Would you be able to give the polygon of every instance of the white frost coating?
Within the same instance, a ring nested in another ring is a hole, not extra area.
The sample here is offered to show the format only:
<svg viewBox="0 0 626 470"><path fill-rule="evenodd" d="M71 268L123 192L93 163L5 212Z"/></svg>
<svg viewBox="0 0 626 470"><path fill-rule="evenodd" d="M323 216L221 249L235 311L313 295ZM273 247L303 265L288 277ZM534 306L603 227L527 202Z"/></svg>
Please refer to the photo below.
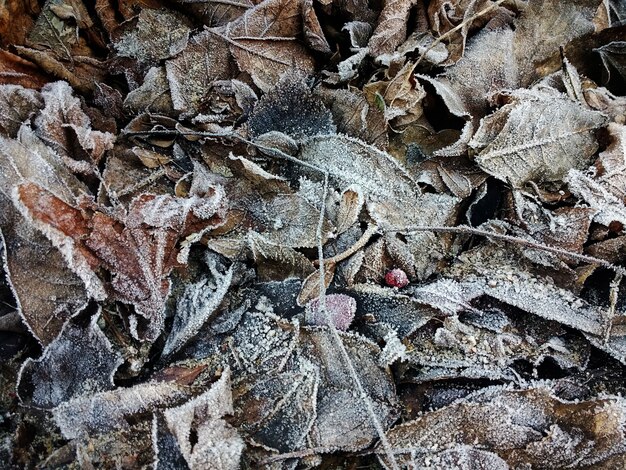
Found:
<svg viewBox="0 0 626 470"><path fill-rule="evenodd" d="M245 447L245 443L236 430L221 418L225 415L234 413L231 389L231 376L230 369L226 368L217 382L206 392L178 407L165 410L164 414L168 427L177 440L182 453L191 470L197 470L210 468L218 470L238 470L242 451ZM192 430L196 430L197 444L190 442Z"/></svg>
<svg viewBox="0 0 626 470"><path fill-rule="evenodd" d="M606 122L606 117L601 113L590 110L571 100L565 95L541 91L514 95L515 102L506 105L493 114L481 120L481 125L468 145L481 153L475 159L481 169L501 180L510 182L516 186L521 186L531 179L540 182L561 180L572 168L579 169L585 168L598 146L593 131L603 126Z"/></svg>
<svg viewBox="0 0 626 470"><path fill-rule="evenodd" d="M118 368L123 362L121 355L114 350L111 344L97 324L100 314L99 310L85 328L71 322L65 325L59 337L46 348L39 360L27 359L20 369L16 388L21 401L36 407L50 408L79 395L95 393L114 388L113 376Z"/></svg>
<svg viewBox="0 0 626 470"><path fill-rule="evenodd" d="M213 279L206 278L196 283L187 286L183 295L177 303L177 310L172 330L163 349L163 355L167 356L176 351L197 333L220 305L232 283L233 267L232 265L224 275L218 272L213 261L209 266Z"/></svg>
<svg viewBox="0 0 626 470"><path fill-rule="evenodd" d="M74 439L82 436L102 433L117 429L128 428L126 417L160 406L164 406L184 398L189 394L187 388L174 383L162 382L149 382L136 385L130 388L120 388L110 391L80 397L61 404L53 410L53 417L61 432L66 439Z"/></svg>

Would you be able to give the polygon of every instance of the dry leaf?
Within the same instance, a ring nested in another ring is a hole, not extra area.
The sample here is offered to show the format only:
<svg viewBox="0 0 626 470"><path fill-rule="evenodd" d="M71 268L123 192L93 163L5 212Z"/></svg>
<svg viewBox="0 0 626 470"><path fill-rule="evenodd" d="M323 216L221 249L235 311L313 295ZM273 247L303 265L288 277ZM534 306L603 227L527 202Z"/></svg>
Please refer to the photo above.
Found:
<svg viewBox="0 0 626 470"><path fill-rule="evenodd" d="M479 153L475 160L483 170L518 187L531 180L538 182L560 181L572 169L582 169L588 165L597 145L593 131L603 126L607 119L600 113L586 109L580 105L557 93L539 92L528 95L520 94L518 98L495 113L483 119L480 126L469 145Z"/></svg>
<svg viewBox="0 0 626 470"><path fill-rule="evenodd" d="M17 388L21 399L25 404L41 408L53 408L73 398L83 395L106 391L114 388L113 375L123 361L120 355L113 350L112 346L97 324L101 312L95 312L86 325L81 325L84 321L73 320L65 325L58 338L48 345L38 360L28 359L21 367Z"/></svg>

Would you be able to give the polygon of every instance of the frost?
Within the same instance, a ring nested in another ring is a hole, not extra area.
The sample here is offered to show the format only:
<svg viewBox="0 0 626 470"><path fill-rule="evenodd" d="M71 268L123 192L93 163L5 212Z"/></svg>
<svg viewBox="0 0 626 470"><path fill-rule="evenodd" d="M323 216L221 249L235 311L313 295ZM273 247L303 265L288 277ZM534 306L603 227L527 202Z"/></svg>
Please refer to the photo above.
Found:
<svg viewBox="0 0 626 470"><path fill-rule="evenodd" d="M195 336L202 327L216 312L232 283L233 271L233 265L223 274L219 272L214 262L209 261L209 268L211 272L211 277L206 277L197 282L187 286L184 293L177 302L176 314L172 329L163 348L163 355L167 356L178 350L188 341Z"/></svg>
<svg viewBox="0 0 626 470"><path fill-rule="evenodd" d="M49 344L40 358L36 360L28 359L21 368L17 387L21 400L26 404L42 408L52 408L77 396L110 390L114 387L113 375L123 361L120 355L116 352L97 324L100 312L96 312L86 326L82 326L76 319L65 325L59 337Z"/></svg>
<svg viewBox="0 0 626 470"><path fill-rule="evenodd" d="M189 394L188 388L175 383L161 382L145 382L129 388L117 388L111 391L100 392L75 398L61 404L53 410L54 419L65 438L72 439L83 436L107 432L118 429L124 429L128 427L127 417L150 410L156 407L164 407L186 398Z"/></svg>
<svg viewBox="0 0 626 470"><path fill-rule="evenodd" d="M168 409L164 411L165 420L171 432L176 438L182 454L191 470L202 469L210 467L221 470L239 469L239 460L244 447L244 442L235 429L221 418L227 414L233 414L233 408L230 377L230 369L225 369L218 381L212 385L209 390L178 407ZM196 437L192 440L192 431Z"/></svg>
<svg viewBox="0 0 626 470"><path fill-rule="evenodd" d="M572 169L581 169L586 167L598 147L592 130L600 128L606 123L606 119L602 114L587 109L563 96L543 94L538 94L536 98L520 100L505 106L495 113L483 119L479 128L470 143L471 147L480 152L476 159L482 169L504 181L508 181L517 186L521 186L530 180L540 182L561 180Z"/></svg>

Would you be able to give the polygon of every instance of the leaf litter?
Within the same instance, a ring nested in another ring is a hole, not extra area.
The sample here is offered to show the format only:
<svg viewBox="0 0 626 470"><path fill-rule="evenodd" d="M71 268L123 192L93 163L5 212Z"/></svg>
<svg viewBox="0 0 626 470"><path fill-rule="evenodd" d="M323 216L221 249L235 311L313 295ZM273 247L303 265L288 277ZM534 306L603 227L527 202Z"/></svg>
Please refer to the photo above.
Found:
<svg viewBox="0 0 626 470"><path fill-rule="evenodd" d="M626 366L626 305L623 294L626 254L626 71L623 59L623 7L613 1L317 0L108 1L51 0L0 6L0 224L3 266L0 314L0 460L13 468L301 469L310 468L622 468L626 463L623 374ZM14 18L25 31L20 35L5 19Z"/></svg>

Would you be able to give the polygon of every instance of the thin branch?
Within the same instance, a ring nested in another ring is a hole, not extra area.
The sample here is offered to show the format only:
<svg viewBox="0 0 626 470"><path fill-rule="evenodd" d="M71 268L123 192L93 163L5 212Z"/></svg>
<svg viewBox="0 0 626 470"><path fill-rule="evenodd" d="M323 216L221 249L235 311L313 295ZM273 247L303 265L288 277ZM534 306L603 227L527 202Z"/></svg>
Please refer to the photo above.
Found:
<svg viewBox="0 0 626 470"><path fill-rule="evenodd" d="M343 252L336 255L330 258L325 259L323 263L332 264L336 264L348 258L361 249L366 245L373 235L378 232L378 226L375 224L373 224L368 226L366 230L357 242L356 242L349 248ZM314 264L319 265L320 261L315 259Z"/></svg>

